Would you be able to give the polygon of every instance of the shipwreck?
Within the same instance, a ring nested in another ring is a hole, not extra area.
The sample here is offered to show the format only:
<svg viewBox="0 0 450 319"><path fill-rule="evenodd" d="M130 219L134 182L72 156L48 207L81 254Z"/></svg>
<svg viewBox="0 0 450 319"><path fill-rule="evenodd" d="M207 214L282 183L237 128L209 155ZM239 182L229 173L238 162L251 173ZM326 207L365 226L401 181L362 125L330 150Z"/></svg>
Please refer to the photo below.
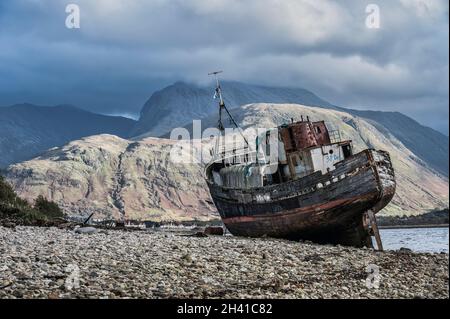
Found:
<svg viewBox="0 0 450 319"><path fill-rule="evenodd" d="M343 140L337 130L332 132L324 121L312 121L308 118L290 122L275 129L270 129L256 137L256 149L251 147L246 138L244 147L228 149L224 147L225 133L222 116L224 112L229 116L232 123L237 126L224 102L219 81L217 78L216 95L219 99L219 115L218 128L221 133L217 139L212 158L205 168L205 176L211 196L224 224L231 234L238 236L255 237L270 237L297 240L307 240L319 243L338 244L359 247L373 247L372 236L376 239L378 249L383 250L375 215L387 205L393 197L396 189L395 175L389 154L381 150L367 149L354 154L351 140ZM275 162L261 155L268 148L269 140L277 142L278 155Z"/></svg>

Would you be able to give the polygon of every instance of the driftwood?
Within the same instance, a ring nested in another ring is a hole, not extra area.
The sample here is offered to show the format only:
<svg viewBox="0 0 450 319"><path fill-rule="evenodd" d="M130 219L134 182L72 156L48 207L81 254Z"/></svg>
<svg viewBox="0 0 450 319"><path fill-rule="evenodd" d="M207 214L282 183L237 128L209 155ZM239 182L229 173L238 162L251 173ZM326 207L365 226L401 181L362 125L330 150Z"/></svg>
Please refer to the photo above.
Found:
<svg viewBox="0 0 450 319"><path fill-rule="evenodd" d="M195 232L195 233L184 235L181 236L190 237L195 237L202 238L210 236L208 235L218 236L222 236L224 235L224 231L223 227L219 226L208 226L210 227L206 227L204 230Z"/></svg>
<svg viewBox="0 0 450 319"><path fill-rule="evenodd" d="M92 217L94 214L95 213L91 213L83 223L83 225L86 225Z"/></svg>
<svg viewBox="0 0 450 319"><path fill-rule="evenodd" d="M217 226L210 226L205 228L204 233L208 235L213 235L222 236L224 235L224 231L223 227Z"/></svg>

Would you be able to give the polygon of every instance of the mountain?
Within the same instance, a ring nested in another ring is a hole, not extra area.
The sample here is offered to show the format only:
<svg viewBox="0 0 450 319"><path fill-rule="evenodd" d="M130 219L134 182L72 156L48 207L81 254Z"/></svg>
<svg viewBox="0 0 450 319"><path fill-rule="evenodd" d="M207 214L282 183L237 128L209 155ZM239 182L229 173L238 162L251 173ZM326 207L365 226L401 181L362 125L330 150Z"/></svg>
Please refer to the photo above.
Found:
<svg viewBox="0 0 450 319"><path fill-rule="evenodd" d="M407 147L420 159L426 162L431 168L448 177L449 168L448 163L449 137L432 129L421 125L412 119L400 113L396 112L365 111L348 109L334 105L322 99L308 90L297 88L272 87L252 85L238 82L223 82L222 86L226 104L231 108L252 103L289 103L316 106L329 109L340 110L368 120L374 125L378 125L381 132L393 135ZM150 136L158 137L167 135L173 128L186 126L194 119L201 119L209 115L217 114L217 101L213 101L213 86L203 87L182 82L178 82L153 94L143 107L140 118L131 134L140 138Z"/></svg>
<svg viewBox="0 0 450 319"><path fill-rule="evenodd" d="M376 126L385 134L392 134L398 139L410 150L416 155L430 165L434 169L447 177L449 173L449 137L428 127L422 125L401 113L397 112L364 111L354 110L346 110L353 114L368 119L372 124Z"/></svg>
<svg viewBox="0 0 450 319"><path fill-rule="evenodd" d="M6 177L20 196L30 199L43 195L61 205L68 214L85 216L92 212L96 212L96 218L103 217L107 218L124 216L129 219L136 219L160 221L181 220L204 220L218 217L210 201L208 191L202 176L203 165L199 163L181 164L172 161L170 155L176 142L171 140L156 138L146 138L132 141L109 135L98 135L71 142L65 146L53 149L32 160L10 166L6 172ZM437 173L384 127L363 118L342 111L291 104L270 104L265 103L248 105L230 110L242 128L255 127L272 127L286 122L286 119L308 116L313 120L325 120L330 127L339 128L342 132L344 138L353 140L356 152L368 147L386 150L390 152L395 170L398 186L396 195L391 203L382 211L383 215L417 215L437 209L448 209L448 179ZM218 121L215 115L204 119L203 126L212 126ZM191 153L185 143L182 152L185 159ZM205 154L211 145L211 141L203 141L202 145L207 147ZM198 149L200 143L196 143L194 148Z"/></svg>
<svg viewBox="0 0 450 319"><path fill-rule="evenodd" d="M67 105L61 105L53 107L38 106L29 104L19 104L8 107L0 107L0 154L0 167L5 167L9 164L29 159L52 147L62 146L72 140L91 135L95 135L105 133L126 137L135 124L135 121L122 117L116 117L96 114Z"/></svg>
<svg viewBox="0 0 450 319"><path fill-rule="evenodd" d="M208 115L217 114L217 101L213 101L214 87L203 87L182 82L178 82L159 91L155 92L145 104L141 112L140 118L136 126L132 132L132 136L152 136L157 137L169 132L176 127L181 127L189 123L194 119L201 119ZM225 81L221 84L223 91L227 93L224 95L225 101L229 108L237 107L252 103L295 103L313 106L320 106L334 108L331 104L321 99L311 92L304 89L288 88L278 88L253 85L237 82L231 82Z"/></svg>
<svg viewBox="0 0 450 319"><path fill-rule="evenodd" d="M74 141L62 147L53 149L32 160L10 166L6 172L6 177L18 194L23 195L25 199L31 200L38 194L54 199L67 214L75 216L86 216L95 211L95 218L118 219L124 216L129 219L138 219L158 221L185 220L208 220L216 217L205 186L200 165L196 164L173 164L169 158L174 141L152 138L148 138L138 142L133 142L111 135L97 135Z"/></svg>

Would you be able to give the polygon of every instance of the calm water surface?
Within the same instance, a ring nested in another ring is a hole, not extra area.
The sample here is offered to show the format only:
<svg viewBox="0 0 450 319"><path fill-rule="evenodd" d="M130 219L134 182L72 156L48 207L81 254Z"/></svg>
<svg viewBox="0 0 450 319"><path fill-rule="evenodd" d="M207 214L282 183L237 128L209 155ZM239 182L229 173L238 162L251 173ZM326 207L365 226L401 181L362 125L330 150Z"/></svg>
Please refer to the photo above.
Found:
<svg viewBox="0 0 450 319"><path fill-rule="evenodd" d="M380 231L384 248L386 250L397 250L403 247L408 248L416 252L449 252L449 228L443 228L421 228L399 229L381 229Z"/></svg>

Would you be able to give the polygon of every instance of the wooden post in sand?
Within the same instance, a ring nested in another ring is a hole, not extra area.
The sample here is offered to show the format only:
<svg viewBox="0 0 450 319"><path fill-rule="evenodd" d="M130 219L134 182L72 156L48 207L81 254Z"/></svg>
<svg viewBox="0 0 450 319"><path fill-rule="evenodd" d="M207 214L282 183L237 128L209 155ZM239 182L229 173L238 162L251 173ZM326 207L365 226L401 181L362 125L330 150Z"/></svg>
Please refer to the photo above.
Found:
<svg viewBox="0 0 450 319"><path fill-rule="evenodd" d="M383 251L383 247L380 234L379 231L375 215L373 211L372 210L368 210L367 213L368 218L369 216L370 226L377 243L377 250L379 251Z"/></svg>

